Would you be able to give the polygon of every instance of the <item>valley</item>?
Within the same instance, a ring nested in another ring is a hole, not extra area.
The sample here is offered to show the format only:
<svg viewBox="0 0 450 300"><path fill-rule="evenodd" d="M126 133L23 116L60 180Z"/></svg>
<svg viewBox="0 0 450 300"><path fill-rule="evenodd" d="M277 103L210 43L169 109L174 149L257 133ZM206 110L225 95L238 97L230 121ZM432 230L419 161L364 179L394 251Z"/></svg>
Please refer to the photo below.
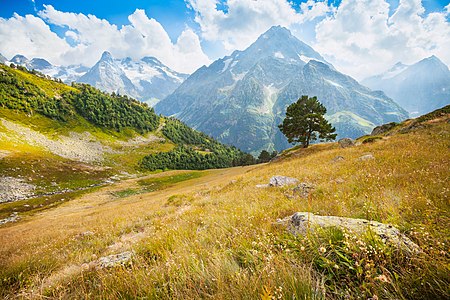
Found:
<svg viewBox="0 0 450 300"><path fill-rule="evenodd" d="M361 138L354 147L342 148L336 143L314 145L306 149L291 149L269 164L207 171L173 171L124 179L78 196L52 209L27 215L22 219L0 227L0 254L3 298L13 293L24 298L136 298L149 296L153 298L181 297L188 299L209 297L217 299L234 298L257 298L265 293L285 297L327 299L355 295L367 297L428 299L446 298L448 279L448 231L449 197L448 182L450 158L448 148L450 137L449 113L447 107L440 111L396 126L367 141L368 137ZM296 237L276 222L298 211L309 211L319 215L330 215L369 219L393 225L420 247L420 252L411 256L367 237L357 241L357 248L346 238L327 231ZM313 187L304 196L293 194L290 187L257 187L276 175L290 176ZM362 160L369 153L372 159ZM113 262L125 258L123 263Z"/></svg>
<svg viewBox="0 0 450 300"><path fill-rule="evenodd" d="M442 1L293 0L33 1L0 1L0 299L145 299L378 300L385 299L414 300L450 300L450 4Z"/></svg>

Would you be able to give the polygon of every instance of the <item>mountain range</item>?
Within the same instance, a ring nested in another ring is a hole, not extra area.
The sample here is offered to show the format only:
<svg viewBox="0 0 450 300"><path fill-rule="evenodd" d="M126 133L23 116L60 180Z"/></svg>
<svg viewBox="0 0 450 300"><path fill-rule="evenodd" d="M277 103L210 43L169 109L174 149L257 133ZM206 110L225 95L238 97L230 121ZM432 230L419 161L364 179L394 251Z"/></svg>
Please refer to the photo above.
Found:
<svg viewBox="0 0 450 300"><path fill-rule="evenodd" d="M218 138L222 142L234 145L245 151L256 153L264 149L269 151L286 149L289 144L278 128L285 115L286 107L303 95L316 96L328 108L327 117L336 128L339 137L356 137L370 132L374 126L387 122L400 121L408 117L407 112L382 92L372 90L359 84L356 80L339 72L315 50L292 35L286 28L275 26L259 37L253 44L243 51L235 51L231 55L215 61L209 66L200 68L189 77L170 95L155 106L155 112L167 115L173 115L197 129Z"/></svg>
<svg viewBox="0 0 450 300"><path fill-rule="evenodd" d="M87 83L101 90L109 93L113 92L130 96L146 103L152 106L175 90L188 75L176 72L166 66L157 59L153 57L145 57L138 61L135 61L130 58L120 59L114 59L110 53L105 51L99 61L91 68L80 65L62 66L56 66L44 59L38 58L29 59L22 55L16 55L9 61L3 56L0 57L0 63L12 63L23 66L30 70L36 70L46 75L60 79L66 83L76 82Z"/></svg>
<svg viewBox="0 0 450 300"><path fill-rule="evenodd" d="M411 116L416 116L424 114L446 105L450 104L450 72L447 66L434 55L418 62L412 65L405 65L400 62L395 65L384 73L370 77L362 81L363 84L373 89L382 90L410 113Z"/></svg>
<svg viewBox="0 0 450 300"><path fill-rule="evenodd" d="M369 133L377 125L393 121L398 122L412 115L423 114L450 103L450 70L435 55L410 66L398 63L384 73L367 78L360 84L352 78L342 73L311 47L293 36L286 28L274 26L243 51L234 51L231 55L217 60L208 66L203 66L190 76L175 72L153 57L145 57L137 61L130 58L116 59L108 52L104 52L98 62L91 69L80 65L56 66L41 58L29 59L21 55L14 56L10 61L0 54L0 62L21 65L62 80L67 83L74 81L89 84L109 93L124 94L137 99L155 107L156 112L169 116L175 116L189 125L214 137L223 142L256 154L263 150L282 150L290 146L278 128L284 117L286 107L303 95L316 96L327 108L327 118L336 128L339 137L355 137Z"/></svg>

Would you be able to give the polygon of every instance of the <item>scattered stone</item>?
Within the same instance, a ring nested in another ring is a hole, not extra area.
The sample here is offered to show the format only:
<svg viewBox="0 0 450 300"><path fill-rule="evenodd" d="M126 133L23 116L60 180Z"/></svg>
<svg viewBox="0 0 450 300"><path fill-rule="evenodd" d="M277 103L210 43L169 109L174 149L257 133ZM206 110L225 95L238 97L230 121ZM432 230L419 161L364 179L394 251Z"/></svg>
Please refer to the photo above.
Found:
<svg viewBox="0 0 450 300"><path fill-rule="evenodd" d="M121 266L127 266L131 265L133 254L133 252L129 251L127 251L122 253L106 256L107 257L102 257L98 260L98 264L100 268L111 268Z"/></svg>
<svg viewBox="0 0 450 300"><path fill-rule="evenodd" d="M290 177L282 176L277 175L277 176L272 177L269 182L270 187L271 186L278 187L282 187L284 186L297 184L299 181L298 179Z"/></svg>
<svg viewBox="0 0 450 300"><path fill-rule="evenodd" d="M390 123L385 124L375 127L371 133L372 137L374 135L379 135L383 134L387 132L393 128L397 125L399 124L395 122L392 122Z"/></svg>
<svg viewBox="0 0 450 300"><path fill-rule="evenodd" d="M376 158L372 155L374 154L369 154L371 153L364 155L358 158L359 161L363 161L372 160Z"/></svg>
<svg viewBox="0 0 450 300"><path fill-rule="evenodd" d="M338 178L333 181L337 184L341 184L345 182L345 180L341 178Z"/></svg>
<svg viewBox="0 0 450 300"><path fill-rule="evenodd" d="M4 150L0 150L0 159L4 158L10 155L11 153L10 151Z"/></svg>
<svg viewBox="0 0 450 300"><path fill-rule="evenodd" d="M293 193L294 195L298 195L303 198L307 198L312 191L313 189L314 191L315 186L311 184L302 182L293 189Z"/></svg>
<svg viewBox="0 0 450 300"><path fill-rule="evenodd" d="M342 156L337 156L333 158L332 161L333 162L335 163L338 162L345 160L346 159Z"/></svg>
<svg viewBox="0 0 450 300"><path fill-rule="evenodd" d="M297 212L291 216L279 221L280 224L285 224L290 232L296 235L301 234L305 234L309 231L313 232L319 228L335 227L340 228L359 235L364 235L369 230L379 236L381 240L385 243L411 253L416 253L420 252L420 248L406 236L400 233L398 229L391 225L385 224L379 222L360 219L332 216L321 216L306 212Z"/></svg>
<svg viewBox="0 0 450 300"><path fill-rule="evenodd" d="M346 148L355 146L355 141L350 138L343 138L339 140L338 141L338 142L341 147L342 148Z"/></svg>
<svg viewBox="0 0 450 300"><path fill-rule="evenodd" d="M0 203L16 201L24 199L34 195L35 187L34 185L25 182L25 180L21 178L9 177L0 177Z"/></svg>
<svg viewBox="0 0 450 300"><path fill-rule="evenodd" d="M19 220L21 218L19 217L17 212L13 212L10 216L10 217L4 219L0 219L0 225L1 225L11 222L15 222Z"/></svg>
<svg viewBox="0 0 450 300"><path fill-rule="evenodd" d="M103 157L105 153L119 153L110 147L102 144L99 140L95 139L89 132L80 133L70 132L68 136L64 135L60 135L57 139L50 138L50 137L20 124L0 118L0 124L9 131L16 134L17 137L7 139L14 141L19 141L24 142L30 145L41 146L53 153L61 157L86 163L99 162L103 161Z"/></svg>
<svg viewBox="0 0 450 300"><path fill-rule="evenodd" d="M270 187L270 184L260 184L256 185L256 188L266 188Z"/></svg>
<svg viewBox="0 0 450 300"><path fill-rule="evenodd" d="M402 134L408 133L415 130L420 129L426 128L424 124L416 123L412 123L412 124L402 129L398 132Z"/></svg>
<svg viewBox="0 0 450 300"><path fill-rule="evenodd" d="M93 234L95 233L91 231L88 231L80 233L75 236L75 239L81 239L87 237L95 235Z"/></svg>

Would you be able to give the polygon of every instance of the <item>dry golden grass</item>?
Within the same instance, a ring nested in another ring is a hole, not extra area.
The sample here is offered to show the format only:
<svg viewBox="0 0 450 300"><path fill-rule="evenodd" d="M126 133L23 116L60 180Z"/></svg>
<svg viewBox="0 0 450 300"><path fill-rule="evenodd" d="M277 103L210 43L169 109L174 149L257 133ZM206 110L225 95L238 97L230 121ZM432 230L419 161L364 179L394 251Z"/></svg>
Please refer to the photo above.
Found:
<svg viewBox="0 0 450 300"><path fill-rule="evenodd" d="M198 299L202 298L225 299L323 299L335 298L444 299L449 297L449 231L450 125L445 121L407 134L388 137L352 148L342 149L333 143L317 145L305 150L292 151L285 159L266 165L207 171L205 176L180 183L163 190L121 198L114 197L112 192L137 188L137 180L123 181L17 223L0 228L0 269L2 297L23 298L102 298ZM310 211L318 214L366 218L395 225L423 248L423 253L410 257L369 239L356 239L338 231L325 232L317 236L293 237L275 222L296 211ZM316 186L309 200L288 197L289 188L255 188L257 184L267 183L272 175L292 176ZM132 267L99 270L88 264L102 256L127 251L135 251ZM372 152L375 160L359 161L359 156ZM344 156L344 161L331 162L337 155ZM172 172L150 176L171 176ZM90 230L94 235L79 235Z"/></svg>

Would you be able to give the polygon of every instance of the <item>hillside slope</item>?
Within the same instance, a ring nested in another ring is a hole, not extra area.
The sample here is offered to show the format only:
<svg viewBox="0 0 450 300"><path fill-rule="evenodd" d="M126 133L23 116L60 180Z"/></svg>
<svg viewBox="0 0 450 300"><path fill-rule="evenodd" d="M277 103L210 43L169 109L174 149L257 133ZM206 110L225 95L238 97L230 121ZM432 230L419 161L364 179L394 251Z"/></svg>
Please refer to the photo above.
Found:
<svg viewBox="0 0 450 300"><path fill-rule="evenodd" d="M147 171L140 167L142 158L161 153L171 153L180 147L190 150L193 156L201 156L190 168L230 167L234 163L239 164L239 158L245 154L235 148L221 144L206 135L192 129L181 123L177 126L172 125L179 121L158 117L149 106L128 97L103 93L96 89L84 84L75 84L68 86L58 81L48 79L40 73L29 72L21 66L16 69L0 64L0 203L22 200L16 203L9 203L0 208L0 220L6 217L13 212L29 212L42 209L70 199L93 188L110 183L122 177L129 177ZM197 166L201 161L215 158L211 163ZM152 170L169 168L162 163ZM217 162L218 157L222 158L222 162Z"/></svg>
<svg viewBox="0 0 450 300"><path fill-rule="evenodd" d="M109 298L256 299L260 298L299 299L448 299L448 273L450 260L448 255L450 214L448 180L450 176L450 155L448 148L450 137L450 112L448 106L440 111L415 120L409 120L358 146L343 149L336 143L314 145L309 148L286 151L278 161L263 165L211 171L195 174L178 171L119 182L39 215L28 217L25 221L0 227L0 290L4 298L19 295L25 298ZM321 231L304 236L294 236L276 221L291 215L297 211L307 211L319 215L330 215L369 219L393 225L418 245L422 252L411 254L386 245L367 231L367 236L358 237L336 229ZM257 188L275 175L291 176L312 187L306 199L288 187ZM132 259L117 267L106 267L103 262L126 257ZM372 159L360 159L370 152Z"/></svg>

